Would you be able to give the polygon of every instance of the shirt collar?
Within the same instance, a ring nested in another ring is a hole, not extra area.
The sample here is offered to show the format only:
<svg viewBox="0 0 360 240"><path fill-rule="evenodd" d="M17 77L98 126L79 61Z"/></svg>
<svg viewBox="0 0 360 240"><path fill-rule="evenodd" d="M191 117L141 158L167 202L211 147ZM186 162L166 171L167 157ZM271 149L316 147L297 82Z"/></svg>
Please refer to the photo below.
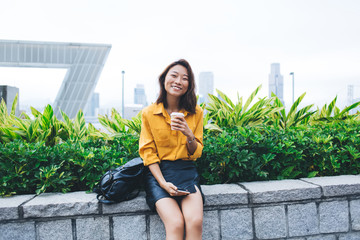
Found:
<svg viewBox="0 0 360 240"><path fill-rule="evenodd" d="M164 107L163 103L158 103L160 104L156 104L154 109L153 114L157 115L158 114L162 114L165 118L168 115L165 108ZM189 114L189 112L183 109L179 111L179 112L183 113L185 117Z"/></svg>

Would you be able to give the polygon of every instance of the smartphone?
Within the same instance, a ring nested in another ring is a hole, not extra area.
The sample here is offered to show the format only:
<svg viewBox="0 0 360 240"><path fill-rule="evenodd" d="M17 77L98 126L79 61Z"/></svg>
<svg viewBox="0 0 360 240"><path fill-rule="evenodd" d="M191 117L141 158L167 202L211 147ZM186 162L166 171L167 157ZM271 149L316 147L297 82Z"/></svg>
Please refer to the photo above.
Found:
<svg viewBox="0 0 360 240"><path fill-rule="evenodd" d="M178 189L177 192L185 193L190 194L190 192L186 190L182 189Z"/></svg>

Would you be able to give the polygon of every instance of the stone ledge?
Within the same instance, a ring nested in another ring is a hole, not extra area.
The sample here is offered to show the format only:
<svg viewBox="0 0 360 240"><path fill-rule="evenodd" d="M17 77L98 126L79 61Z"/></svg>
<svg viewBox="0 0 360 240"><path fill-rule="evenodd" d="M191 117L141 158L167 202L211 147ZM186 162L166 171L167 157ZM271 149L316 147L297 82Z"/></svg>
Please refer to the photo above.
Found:
<svg viewBox="0 0 360 240"><path fill-rule="evenodd" d="M238 183L249 191L250 195L250 200L254 203L260 203L279 202L292 201L312 199L316 199L321 197L321 191L320 187L300 180L274 180L270 181L252 182Z"/></svg>
<svg viewBox="0 0 360 240"><path fill-rule="evenodd" d="M205 196L205 207L209 208L233 205L245 205L249 204L249 197L251 202L256 204L317 199L322 197L321 188L323 191L324 196L336 196L358 194L360 193L360 175L348 175L346 176L324 177L296 180L281 180L257 182L250 182L235 184L201 185ZM23 218L57 217L63 216L86 215L117 214L127 213L146 212L150 211L146 203L145 197L145 193L141 192L138 197L132 200L110 205L103 204L101 213L99 207L101 206L96 198L96 194L92 193L79 192L65 193L45 193L35 197L32 195L22 195L3 198L0 198L0 220L4 221L21 218L19 211L23 211Z"/></svg>
<svg viewBox="0 0 360 240"><path fill-rule="evenodd" d="M202 185L201 188L205 196L205 207L208 206L231 205L236 204L248 204L248 196L247 191L246 191L236 184L218 184L216 185Z"/></svg>
<svg viewBox="0 0 360 240"><path fill-rule="evenodd" d="M313 178L304 178L300 179L302 180L309 183L315 184L319 186L323 189L323 195L327 197L336 196L359 194L360 192L360 176L358 175L342 175L340 176L317 177Z"/></svg>
<svg viewBox="0 0 360 240"><path fill-rule="evenodd" d="M145 192L140 192L138 196L136 198L129 201L126 201L114 204L102 204L103 212L105 214L124 213L129 212L133 213L134 212L139 212L150 211L149 207L147 206L145 196Z"/></svg>
<svg viewBox="0 0 360 240"><path fill-rule="evenodd" d="M16 196L0 198L0 220L5 220L16 219L20 218L20 215L18 209L19 206L24 203L35 197L35 195L16 195Z"/></svg>
<svg viewBox="0 0 360 240"><path fill-rule="evenodd" d="M71 216L76 215L99 214L98 200L96 198L96 194L93 193L87 194L84 192L72 192L67 194L59 193L47 193L41 194L30 201L23 205L24 218L39 217Z"/></svg>

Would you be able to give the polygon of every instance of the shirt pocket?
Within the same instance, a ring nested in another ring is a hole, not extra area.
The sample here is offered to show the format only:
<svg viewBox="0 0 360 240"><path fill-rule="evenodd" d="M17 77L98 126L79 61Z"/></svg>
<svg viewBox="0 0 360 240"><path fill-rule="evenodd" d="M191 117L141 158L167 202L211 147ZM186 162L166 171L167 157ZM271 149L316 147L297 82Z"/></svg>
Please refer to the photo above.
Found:
<svg viewBox="0 0 360 240"><path fill-rule="evenodd" d="M155 142L158 147L166 147L170 146L170 129L166 129L163 128L159 129L154 129L153 135L154 137Z"/></svg>

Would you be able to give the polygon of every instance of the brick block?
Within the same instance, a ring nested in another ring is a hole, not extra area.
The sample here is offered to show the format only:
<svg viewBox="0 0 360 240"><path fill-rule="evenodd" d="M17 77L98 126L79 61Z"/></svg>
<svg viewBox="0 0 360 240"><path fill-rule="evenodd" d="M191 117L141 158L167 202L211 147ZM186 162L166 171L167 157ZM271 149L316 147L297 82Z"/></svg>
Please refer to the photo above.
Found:
<svg viewBox="0 0 360 240"><path fill-rule="evenodd" d="M282 238L286 237L286 221L285 210L284 206L273 206L271 207L262 207L254 209L255 229L256 237L260 239Z"/></svg>
<svg viewBox="0 0 360 240"><path fill-rule="evenodd" d="M167 239L166 238L166 234L164 225L160 217L156 214L157 215L151 215L150 218L150 239L163 240Z"/></svg>
<svg viewBox="0 0 360 240"><path fill-rule="evenodd" d="M303 236L317 234L319 233L319 220L317 214L317 209L315 203L310 203L306 204L296 204L288 206L288 214L289 234L291 237L296 236Z"/></svg>
<svg viewBox="0 0 360 240"><path fill-rule="evenodd" d="M220 228L218 211L204 211L203 224L203 233L202 238L205 239L210 239L215 240L220 239Z"/></svg>
<svg viewBox="0 0 360 240"><path fill-rule="evenodd" d="M42 194L23 205L24 214L24 218L37 217L48 217L63 216L84 215L95 214L99 213L98 206L98 201L96 198L96 194L87 194L84 192L72 192L67 194L59 193L46 193Z"/></svg>
<svg viewBox="0 0 360 240"><path fill-rule="evenodd" d="M77 239L95 240L100 239L110 239L109 217L98 217L96 218L88 218L76 219L76 231Z"/></svg>
<svg viewBox="0 0 360 240"><path fill-rule="evenodd" d="M20 239L23 240L32 240L36 239L35 227L35 223L33 222L23 222L21 223L12 223L0 224L0 240Z"/></svg>
<svg viewBox="0 0 360 240"><path fill-rule="evenodd" d="M275 180L271 181L249 182L240 184L250 191L250 198L253 203L260 203L279 202L300 200L311 199L317 199L321 197L321 191L320 187L314 185L300 180Z"/></svg>
<svg viewBox="0 0 360 240"><path fill-rule="evenodd" d="M339 236L339 240L360 240L360 232L354 232L350 233L342 234Z"/></svg>
<svg viewBox="0 0 360 240"><path fill-rule="evenodd" d="M323 189L323 192L324 196L337 196L348 195L359 194L360 192L360 176L358 175L344 175L340 176L319 177L311 178L305 178L301 180L318 185Z"/></svg>
<svg viewBox="0 0 360 240"><path fill-rule="evenodd" d="M201 186L203 192L205 196L205 206L216 206L236 204L247 204L248 202L248 196L247 192L238 185L236 184L219 184L215 185L205 185Z"/></svg>
<svg viewBox="0 0 360 240"><path fill-rule="evenodd" d="M221 234L222 240L232 240L243 239L241 240L253 239L252 220L252 214L251 209L247 208L242 209L223 210L220 212L221 220Z"/></svg>
<svg viewBox="0 0 360 240"><path fill-rule="evenodd" d="M337 239L335 235L322 235L318 236L308 237L307 240L335 240Z"/></svg>
<svg viewBox="0 0 360 240"><path fill-rule="evenodd" d="M68 240L73 238L72 231L72 224L70 219L65 219L67 220L61 220L42 222L37 223L37 227L38 237L37 239L42 240L56 239L57 240Z"/></svg>
<svg viewBox="0 0 360 240"><path fill-rule="evenodd" d="M350 211L351 219L352 229L355 230L360 230L360 200L352 200L354 201L350 201Z"/></svg>
<svg viewBox="0 0 360 240"><path fill-rule="evenodd" d="M323 233L348 232L349 228L349 213L348 202L346 201L335 201L331 202L324 202L320 203L319 207L320 221L320 232Z"/></svg>
<svg viewBox="0 0 360 240"><path fill-rule="evenodd" d="M145 196L145 192L140 192L138 196L136 198L129 201L124 201L119 203L113 204L104 204L102 205L104 214L124 213L127 212L139 212L150 211L149 207L147 206Z"/></svg>
<svg viewBox="0 0 360 240"><path fill-rule="evenodd" d="M19 217L18 208L20 205L34 197L36 195L14 195L16 196L6 197L0 197L0 220L18 219Z"/></svg>
<svg viewBox="0 0 360 240"><path fill-rule="evenodd" d="M114 238L115 240L119 239L124 240L132 240L134 239L141 240L141 239L145 240L147 239L146 228L146 220L145 215L141 215L139 216L126 216L114 217L113 220L114 224L113 228Z"/></svg>

